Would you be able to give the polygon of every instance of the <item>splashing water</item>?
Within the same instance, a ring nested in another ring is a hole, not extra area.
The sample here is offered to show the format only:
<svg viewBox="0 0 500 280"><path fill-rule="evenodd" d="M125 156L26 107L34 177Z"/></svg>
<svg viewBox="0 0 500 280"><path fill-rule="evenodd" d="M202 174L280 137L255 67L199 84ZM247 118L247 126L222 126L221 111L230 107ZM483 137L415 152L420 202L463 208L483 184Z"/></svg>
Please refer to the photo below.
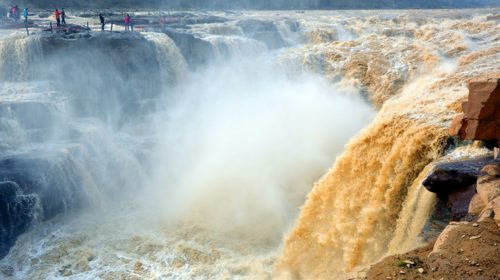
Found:
<svg viewBox="0 0 500 280"><path fill-rule="evenodd" d="M281 276L311 279L332 278L359 265L375 261L386 254L410 249L433 207L434 199L420 184L433 162L442 156L447 137L447 127L468 93L464 86L467 79L499 71L498 58L500 29L484 16L463 10L457 20L455 11L404 11L399 15L394 12L360 11L351 16L330 11L280 12L280 16L300 22L301 32L295 35L275 12L250 12L236 17L244 19L260 16L274 21L290 47L269 53L263 42L244 37L234 22L209 25L194 25L192 29L212 45L224 60L194 72L185 72L185 64L171 40L162 35L146 34L154 44L162 78L179 84L168 87L157 104L160 110L125 125L118 132L96 120L72 119L72 126L87 137L88 151L79 155L94 165L92 175L87 175L97 190L89 196L101 201L95 209L58 217L42 223L21 237L0 264L0 270L11 279L119 279L226 278L267 279ZM360 98L380 109L370 126L359 133L374 113ZM12 48L2 45L2 53L13 53ZM11 85L2 84L3 97ZM9 140L9 150L16 149L14 141ZM286 236L283 249L280 239L293 226ZM293 45L301 35L303 45ZM20 130L12 122L11 131ZM100 156L94 162L91 154ZM118 194L121 199L109 199Z"/></svg>

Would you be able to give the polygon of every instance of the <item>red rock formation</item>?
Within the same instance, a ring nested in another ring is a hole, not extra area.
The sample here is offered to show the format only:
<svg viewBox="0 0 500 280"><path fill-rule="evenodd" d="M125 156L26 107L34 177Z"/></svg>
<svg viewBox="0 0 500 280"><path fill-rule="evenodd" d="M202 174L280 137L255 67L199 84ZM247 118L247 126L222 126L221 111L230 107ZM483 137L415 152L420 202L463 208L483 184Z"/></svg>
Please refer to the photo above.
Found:
<svg viewBox="0 0 500 280"><path fill-rule="evenodd" d="M469 94L469 101L463 102L462 107L464 113L459 115L454 118L450 126L449 131L450 135L466 139L475 140L491 140L500 138L500 78L483 78L470 81L468 84Z"/></svg>

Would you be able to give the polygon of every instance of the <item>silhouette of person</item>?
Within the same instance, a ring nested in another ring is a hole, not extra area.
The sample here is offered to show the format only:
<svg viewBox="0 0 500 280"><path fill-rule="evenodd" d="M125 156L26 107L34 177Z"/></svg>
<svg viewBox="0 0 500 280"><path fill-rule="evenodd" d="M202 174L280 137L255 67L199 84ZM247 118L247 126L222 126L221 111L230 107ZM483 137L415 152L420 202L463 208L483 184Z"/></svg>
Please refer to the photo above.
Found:
<svg viewBox="0 0 500 280"><path fill-rule="evenodd" d="M65 17L65 12L64 8L62 8L61 15L62 22L60 23L65 24L66 24Z"/></svg>
<svg viewBox="0 0 500 280"><path fill-rule="evenodd" d="M102 26L101 30L104 31L105 23L105 19L103 15L102 14L101 12L99 15L100 21L102 25Z"/></svg>

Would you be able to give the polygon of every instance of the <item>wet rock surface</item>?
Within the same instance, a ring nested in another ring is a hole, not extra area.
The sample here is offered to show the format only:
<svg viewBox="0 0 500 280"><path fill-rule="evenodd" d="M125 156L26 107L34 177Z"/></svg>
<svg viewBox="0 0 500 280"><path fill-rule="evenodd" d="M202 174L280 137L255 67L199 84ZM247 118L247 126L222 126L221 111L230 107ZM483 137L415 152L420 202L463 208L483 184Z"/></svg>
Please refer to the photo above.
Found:
<svg viewBox="0 0 500 280"><path fill-rule="evenodd" d="M475 184L479 175L481 169L486 165L493 160L492 156L480 159L468 161L460 161L440 164L436 165L431 174L423 182L423 184L428 190L437 194L441 197L445 197L455 191L469 187Z"/></svg>

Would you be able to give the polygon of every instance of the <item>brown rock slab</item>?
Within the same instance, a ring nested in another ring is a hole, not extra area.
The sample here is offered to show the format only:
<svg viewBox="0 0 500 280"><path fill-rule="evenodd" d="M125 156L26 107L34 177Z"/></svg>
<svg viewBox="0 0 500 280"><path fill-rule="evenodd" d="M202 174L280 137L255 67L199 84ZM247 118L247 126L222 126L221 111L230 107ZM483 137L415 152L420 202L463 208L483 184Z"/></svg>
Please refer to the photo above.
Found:
<svg viewBox="0 0 500 280"><path fill-rule="evenodd" d="M452 136L458 137L471 140L491 140L500 138L500 78L496 77L492 78L481 78L473 80L468 83L469 94L468 101L462 102L462 106L463 114L457 115L450 124L449 133Z"/></svg>
<svg viewBox="0 0 500 280"><path fill-rule="evenodd" d="M449 130L449 135L456 137L461 137L462 139L462 135L465 136L465 127L462 132L462 129L464 121L464 115L462 114L458 114L460 115L455 116L450 125Z"/></svg>
<svg viewBox="0 0 500 280"><path fill-rule="evenodd" d="M491 140L500 138L500 120L480 120L463 118L462 122L462 126L460 129L460 137L465 139L474 140Z"/></svg>
<svg viewBox="0 0 500 280"><path fill-rule="evenodd" d="M486 78L471 81L468 85L469 93L469 98L465 107L464 114L465 118L480 120L496 120L500 119L500 110L496 110L500 105L500 80L497 78Z"/></svg>

